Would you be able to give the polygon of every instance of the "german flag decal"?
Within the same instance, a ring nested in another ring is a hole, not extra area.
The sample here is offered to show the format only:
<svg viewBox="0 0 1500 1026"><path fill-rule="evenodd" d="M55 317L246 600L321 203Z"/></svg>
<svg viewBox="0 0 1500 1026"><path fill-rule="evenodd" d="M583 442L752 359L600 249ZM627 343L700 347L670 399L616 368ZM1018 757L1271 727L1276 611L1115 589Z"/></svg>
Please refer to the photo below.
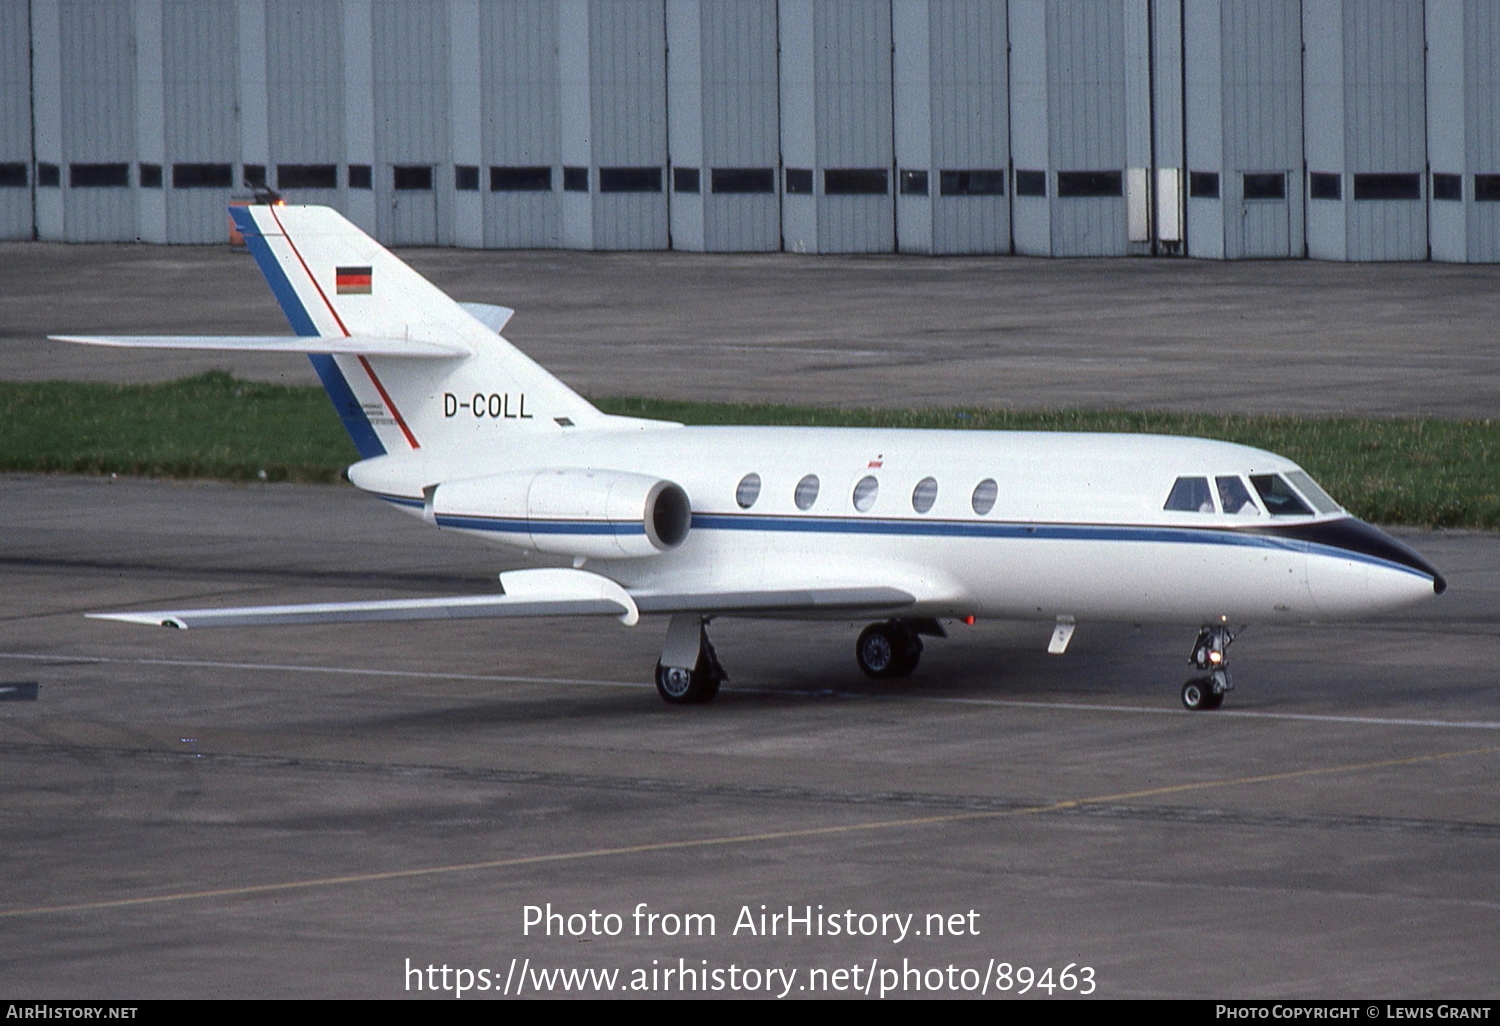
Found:
<svg viewBox="0 0 1500 1026"><path fill-rule="evenodd" d="M367 265L357 267L336 267L336 294L372 294L372 268Z"/></svg>

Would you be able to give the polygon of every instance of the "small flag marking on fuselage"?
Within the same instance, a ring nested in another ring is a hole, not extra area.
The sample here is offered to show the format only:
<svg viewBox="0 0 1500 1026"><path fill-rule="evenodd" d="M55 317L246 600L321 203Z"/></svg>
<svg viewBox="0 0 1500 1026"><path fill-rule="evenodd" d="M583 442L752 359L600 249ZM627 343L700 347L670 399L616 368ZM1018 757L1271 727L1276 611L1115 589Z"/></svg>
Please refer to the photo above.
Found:
<svg viewBox="0 0 1500 1026"><path fill-rule="evenodd" d="M369 265L358 267L336 267L336 294L372 294L372 269Z"/></svg>

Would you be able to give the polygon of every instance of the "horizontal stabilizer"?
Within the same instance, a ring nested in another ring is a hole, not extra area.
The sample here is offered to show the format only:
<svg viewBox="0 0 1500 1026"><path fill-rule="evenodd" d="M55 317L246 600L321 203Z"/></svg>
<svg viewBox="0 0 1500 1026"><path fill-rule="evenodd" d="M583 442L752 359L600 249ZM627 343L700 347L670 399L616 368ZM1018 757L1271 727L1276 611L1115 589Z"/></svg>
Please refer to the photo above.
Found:
<svg viewBox="0 0 1500 1026"><path fill-rule="evenodd" d="M514 310L507 307L482 303L460 302L459 306L497 334L501 334L506 325L514 314Z"/></svg>
<svg viewBox="0 0 1500 1026"><path fill-rule="evenodd" d="M369 357L386 356L417 358L452 358L470 355L470 350L464 346L397 338L326 336L48 336L55 341L114 347L206 350L249 352L281 352L315 354L344 354Z"/></svg>
<svg viewBox="0 0 1500 1026"><path fill-rule="evenodd" d="M210 627L297 625L360 622L543 616L614 615L630 626L638 620L638 612L629 595L613 581L585 571L561 569L511 571L500 576L504 594L333 603L88 614L89 618L182 629Z"/></svg>

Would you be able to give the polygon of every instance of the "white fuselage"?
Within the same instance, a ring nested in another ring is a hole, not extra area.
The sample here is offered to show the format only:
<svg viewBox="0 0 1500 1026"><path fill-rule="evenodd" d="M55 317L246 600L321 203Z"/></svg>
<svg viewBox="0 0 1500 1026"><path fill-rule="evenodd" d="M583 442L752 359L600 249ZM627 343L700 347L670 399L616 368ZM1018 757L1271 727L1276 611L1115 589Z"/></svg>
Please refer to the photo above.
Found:
<svg viewBox="0 0 1500 1026"><path fill-rule="evenodd" d="M1112 434L687 426L606 415L502 337L509 308L457 303L332 209L270 205L231 208L230 213L288 319L293 337L63 336L73 341L111 346L307 352L362 461L348 469L351 482L443 528L477 535L540 567L504 566L497 593L328 603L101 613L106 619L179 628L527 616L611 616L630 626L646 614L671 614L655 675L661 697L672 704L708 701L725 678L704 626L712 616L872 618L855 645L860 668L877 679L905 676L916 668L924 636L942 635L942 616L1055 620L1049 651L1063 652L1078 620L1182 623L1200 627L1191 662L1204 675L1183 685L1188 709L1216 709L1232 686L1224 663L1234 624L1360 617L1420 601L1445 588L1441 573L1412 549L1350 516L1294 463L1268 452L1204 439Z"/></svg>
<svg viewBox="0 0 1500 1026"><path fill-rule="evenodd" d="M503 451L475 444L432 457L417 451L377 457L350 468L352 482L420 513L424 488L469 479L468 495L486 495L486 478L522 470L593 470L655 477L681 485L691 502L691 530L676 548L634 558L587 558L587 565L647 600L654 590L726 592L782 587L896 586L917 598L901 615L1185 623L1336 619L1379 613L1430 597L1441 579L1429 568L1328 540L1345 523L1379 535L1341 511L1274 517L1259 503L1243 512L1164 509L1175 480L1186 476L1212 480L1297 472L1297 465L1269 452L1218 441L1158 436L1060 433L676 426L620 419L619 428L510 437ZM488 515L488 507L434 512L429 502L426 513L440 525L500 541L521 552L514 519ZM592 513L547 520L549 530L587 524ZM818 479L816 498L798 503L798 487L810 474ZM740 483L758 474L759 492L747 506Z"/></svg>

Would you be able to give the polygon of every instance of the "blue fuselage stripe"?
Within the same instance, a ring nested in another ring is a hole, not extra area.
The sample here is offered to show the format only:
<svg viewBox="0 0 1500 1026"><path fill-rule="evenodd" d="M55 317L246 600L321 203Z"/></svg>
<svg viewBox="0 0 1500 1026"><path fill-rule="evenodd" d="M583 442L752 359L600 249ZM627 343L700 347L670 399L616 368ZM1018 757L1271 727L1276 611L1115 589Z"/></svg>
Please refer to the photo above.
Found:
<svg viewBox="0 0 1500 1026"><path fill-rule="evenodd" d="M379 494L380 498L395 505L419 509L424 508L425 503L422 499L410 498L402 496L383 494Z"/></svg>
<svg viewBox="0 0 1500 1026"><path fill-rule="evenodd" d="M694 514L692 529L929 537L1185 544L1265 548L1340 558L1401 571L1430 579L1431 575L1409 566L1350 549L1274 534L1241 532L1221 529L1121 525L944 521L919 521L902 519L716 514Z"/></svg>
<svg viewBox="0 0 1500 1026"><path fill-rule="evenodd" d="M1346 559L1430 579L1433 574L1357 550L1282 535L1211 528L1176 528L1172 526L1136 526L1107 523L980 523L969 520L913 520L820 516L750 516L728 513L693 513L693 531L764 531L806 534L883 535L889 537L964 538L992 538L998 540L1085 541L1143 541L1160 544L1221 544ZM541 520L448 513L437 516L438 526L504 534L645 535L643 523L610 523L605 520ZM385 497L405 505L420 505L419 500Z"/></svg>
<svg viewBox="0 0 1500 1026"><path fill-rule="evenodd" d="M1111 542L1225 546L1268 549L1341 559L1408 573L1429 581L1434 576L1418 568L1352 549L1279 534L1206 528L1117 525L955 521L698 513L692 516L692 530L820 534L854 536L902 536L906 537ZM616 524L581 520L538 520L447 514L436 517L438 526L513 534L588 535L639 535L645 532L641 523ZM390 501L405 505L421 506L418 500L384 495Z"/></svg>
<svg viewBox="0 0 1500 1026"><path fill-rule="evenodd" d="M590 520L553 520L487 517L466 515L438 514L435 519L439 527L517 534L550 535L643 536L645 532L644 524L633 522L618 523Z"/></svg>

